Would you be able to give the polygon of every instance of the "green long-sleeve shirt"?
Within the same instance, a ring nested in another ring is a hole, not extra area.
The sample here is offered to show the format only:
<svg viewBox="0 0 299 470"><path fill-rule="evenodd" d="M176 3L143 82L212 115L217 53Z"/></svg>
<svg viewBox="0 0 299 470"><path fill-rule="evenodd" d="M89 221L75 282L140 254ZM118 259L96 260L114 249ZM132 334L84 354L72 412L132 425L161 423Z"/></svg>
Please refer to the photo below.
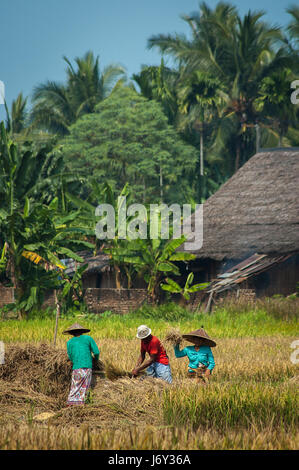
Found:
<svg viewBox="0 0 299 470"><path fill-rule="evenodd" d="M99 358L100 352L93 338L88 335L82 335L75 337L71 338L67 343L67 353L69 358L73 364L72 370L82 368L92 368L92 352L97 360Z"/></svg>
<svg viewBox="0 0 299 470"><path fill-rule="evenodd" d="M186 356L189 358L189 368L198 368L199 363L204 364L208 369L212 371L215 366L214 358L210 346L201 346L197 352L193 346L188 346L181 350L177 344L174 347L175 356L178 358Z"/></svg>

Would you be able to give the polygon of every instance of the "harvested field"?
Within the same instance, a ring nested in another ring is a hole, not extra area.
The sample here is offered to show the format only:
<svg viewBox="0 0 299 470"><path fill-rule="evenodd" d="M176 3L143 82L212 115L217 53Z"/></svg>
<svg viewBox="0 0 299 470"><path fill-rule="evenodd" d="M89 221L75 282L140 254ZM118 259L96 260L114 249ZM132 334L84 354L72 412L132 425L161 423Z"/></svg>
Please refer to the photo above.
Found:
<svg viewBox="0 0 299 470"><path fill-rule="evenodd" d="M213 351L217 365L207 386L192 384L186 376L187 358L176 359L172 347L162 338L170 358L174 381L172 386L162 381L143 377L131 378L130 372L135 364L139 351L139 343L135 340L122 340L94 338L100 347L103 371L95 374L88 403L83 407L66 407L66 401L70 384L71 370L61 338L57 350L45 343L37 344L7 344L5 365L0 367L0 448L5 449L82 449L247 449L295 449L299 444L298 421L298 366L288 360L291 352L290 343L297 338L276 336L260 338L224 338L217 340L217 346Z"/></svg>

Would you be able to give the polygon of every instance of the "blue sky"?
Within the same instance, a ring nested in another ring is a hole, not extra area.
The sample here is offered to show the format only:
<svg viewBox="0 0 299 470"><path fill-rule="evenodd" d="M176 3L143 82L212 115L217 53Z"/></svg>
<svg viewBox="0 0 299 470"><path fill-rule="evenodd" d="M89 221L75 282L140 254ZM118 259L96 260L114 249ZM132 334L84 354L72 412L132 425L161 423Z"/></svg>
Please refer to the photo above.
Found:
<svg viewBox="0 0 299 470"><path fill-rule="evenodd" d="M147 50L147 40L153 34L178 32L189 35L189 28L179 16L198 10L199 0L84 0L5 0L0 0L0 79L5 83L6 99L9 106L21 90L25 96L30 96L34 86L47 80L65 81L65 64L62 58L64 54L70 59L83 56L88 49L100 56L101 67L114 63L119 63L126 67L128 75L139 72L142 64L159 64L160 56L157 50ZM284 9L297 2L293 0L253 0L249 1L230 1L239 8L241 15L250 10L266 10L265 19L274 24L285 25L289 20L289 16ZM0 119L4 118L4 107L0 104ZM217 5L217 0L208 0L207 3L211 6Z"/></svg>

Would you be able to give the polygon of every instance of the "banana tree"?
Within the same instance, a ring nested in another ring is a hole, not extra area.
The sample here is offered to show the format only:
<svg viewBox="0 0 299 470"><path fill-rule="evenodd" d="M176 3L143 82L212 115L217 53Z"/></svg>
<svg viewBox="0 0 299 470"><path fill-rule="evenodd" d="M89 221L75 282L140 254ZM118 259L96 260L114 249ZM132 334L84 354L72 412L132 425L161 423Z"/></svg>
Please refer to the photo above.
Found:
<svg viewBox="0 0 299 470"><path fill-rule="evenodd" d="M98 184L96 181L92 181L91 184L92 189L87 199L84 201L67 192L66 196L78 210L78 222L88 228L94 236L96 224L101 221L103 215L96 215L96 207L100 204L108 204L113 208L115 216L114 222L115 226L115 236L111 238L99 239L96 240L96 248L110 255L111 261L115 275L116 288L122 288L122 271L127 278L127 283L130 288L133 271L124 261L124 256L129 256L127 252L127 248L128 241L118 237L120 226L119 214L125 207L126 203L126 199L129 195L129 184L125 185L117 196L108 182L103 185ZM125 224L130 219L126 217Z"/></svg>
<svg viewBox="0 0 299 470"><path fill-rule="evenodd" d="M78 247L93 247L94 245L86 241L84 228L72 226L76 217L76 212L71 212L66 215L61 214L58 210L57 197L48 206L37 201L37 197L32 197L32 188L38 189L38 172L46 157L43 152L35 154L29 149L24 151L16 146L8 137L3 122L0 126L0 234L1 268L5 262L7 275L15 288L17 302L22 302L28 294L28 286L34 277L32 269L38 265L48 271L52 266L62 268L59 256L68 256L80 262L84 261L72 251ZM37 284L32 287L30 294L34 302L36 298L35 288L39 288L40 282L36 279Z"/></svg>
<svg viewBox="0 0 299 470"><path fill-rule="evenodd" d="M61 270L65 268L58 257L68 257L83 263L83 259L75 253L74 249L78 247L84 247L93 248L94 245L78 237L78 235L84 236L84 232L78 228L72 227L68 227L61 217L55 217L55 209L41 204L37 204L30 208L27 202L23 212L16 212L6 217L2 215L0 219L1 235L5 240L7 249L6 253L7 259L7 275L11 280L15 288L17 303L24 302L28 296L34 295L35 289L49 288L50 277L53 281L53 273L49 272L54 269ZM40 273L41 267L43 271L49 271L48 275ZM36 284L31 285L35 280ZM30 285L30 292L27 291ZM58 280L58 272L56 277ZM50 285L54 287L53 283Z"/></svg>
<svg viewBox="0 0 299 470"><path fill-rule="evenodd" d="M190 294L198 291L203 290L207 287L209 283L203 283L195 284L191 285L194 279L194 275L191 271L188 276L184 286L182 287L176 282L170 278L166 278L166 285L165 283L161 283L161 288L166 291L173 293L177 293L181 294L182 298L186 300L190 300Z"/></svg>
<svg viewBox="0 0 299 470"><path fill-rule="evenodd" d="M181 274L179 268L174 262L194 260L195 256L194 254L183 252L177 252L176 250L186 241L186 237L184 235L177 239L173 239L167 240L159 238L157 239L143 239L131 240L128 250L129 253L135 252L135 256L129 256L124 258L125 262L133 264L135 269L139 275L143 276L148 285L148 294L151 301L156 302L159 297L159 288L161 281L165 276L165 273L172 274L178 276Z"/></svg>
<svg viewBox="0 0 299 470"><path fill-rule="evenodd" d="M66 276L62 270L62 280L63 288L61 292L60 299L64 305L63 306L66 311L74 305L79 307L83 300L84 294L83 296L82 276L83 272L87 269L88 264L84 264L77 269L72 277Z"/></svg>

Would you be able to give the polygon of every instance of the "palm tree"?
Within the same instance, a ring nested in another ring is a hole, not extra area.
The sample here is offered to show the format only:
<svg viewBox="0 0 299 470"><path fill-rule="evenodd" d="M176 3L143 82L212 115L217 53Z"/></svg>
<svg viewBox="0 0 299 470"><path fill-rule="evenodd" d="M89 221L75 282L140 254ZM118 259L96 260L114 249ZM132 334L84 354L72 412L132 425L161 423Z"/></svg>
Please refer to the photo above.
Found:
<svg viewBox="0 0 299 470"><path fill-rule="evenodd" d="M278 146L281 147L282 143L282 139L286 136L289 126L295 124L297 120L296 114L298 109L295 105L290 105L290 84L296 78L290 69L283 69L283 70L273 73L269 76L264 78L261 83L260 86L259 96L256 101L256 106L260 108L266 125L270 126L274 129L278 139Z"/></svg>
<svg viewBox="0 0 299 470"><path fill-rule="evenodd" d="M16 99L12 103L11 111L10 114L6 106L6 115L7 113L6 122L6 127L7 131L16 134L21 133L25 128L27 116L26 106L28 97L23 97L23 93L19 93Z"/></svg>
<svg viewBox="0 0 299 470"><path fill-rule="evenodd" d="M181 110L184 116L180 124L183 128L190 127L199 133L200 141L200 151L199 172L200 176L199 193L199 201L204 195L204 137L209 123L216 118L218 112L218 108L221 104L221 82L216 78L204 72L196 71L186 78L181 80L182 85L178 92L181 106Z"/></svg>
<svg viewBox="0 0 299 470"><path fill-rule="evenodd" d="M63 58L67 65L67 81L65 85L53 81L49 81L36 87L33 94L33 101L34 105L31 115L31 121L35 127L41 128L60 135L64 135L68 134L68 127L84 114L94 112L96 104L106 98L111 92L114 86L117 86L124 81L125 70L120 65L109 65L100 72L99 65L99 57L95 58L92 52L88 51L83 58L75 58L76 70L68 58L64 56Z"/></svg>
<svg viewBox="0 0 299 470"><path fill-rule="evenodd" d="M179 73L165 66L163 58L162 57L160 66L144 66L139 74L133 74L132 78L139 86L141 94L146 98L151 100L153 99L161 103L164 112L168 119L169 124L175 124L178 111L177 88L177 84L179 77Z"/></svg>
<svg viewBox="0 0 299 470"><path fill-rule="evenodd" d="M286 10L292 17L292 19L287 28L288 34L289 32L290 37L294 42L294 47L298 48L299 50L299 7L295 5L290 7Z"/></svg>
<svg viewBox="0 0 299 470"><path fill-rule="evenodd" d="M248 124L255 124L257 116L253 104L258 95L260 81L272 72L290 63L290 59L287 55L284 46L277 50L277 42L283 39L279 28L270 26L261 20L264 12L248 12L242 19L238 14L235 7L227 3L219 2L214 10L210 9L204 1L200 6L200 13L184 17L192 31L192 41L187 40L184 36L155 36L149 39L149 47L159 47L162 53L169 53L176 59L185 65L187 71L201 70L217 77L224 87L226 95L226 110L225 117L235 121L235 169L239 169L241 158L241 148L246 146L245 132Z"/></svg>

